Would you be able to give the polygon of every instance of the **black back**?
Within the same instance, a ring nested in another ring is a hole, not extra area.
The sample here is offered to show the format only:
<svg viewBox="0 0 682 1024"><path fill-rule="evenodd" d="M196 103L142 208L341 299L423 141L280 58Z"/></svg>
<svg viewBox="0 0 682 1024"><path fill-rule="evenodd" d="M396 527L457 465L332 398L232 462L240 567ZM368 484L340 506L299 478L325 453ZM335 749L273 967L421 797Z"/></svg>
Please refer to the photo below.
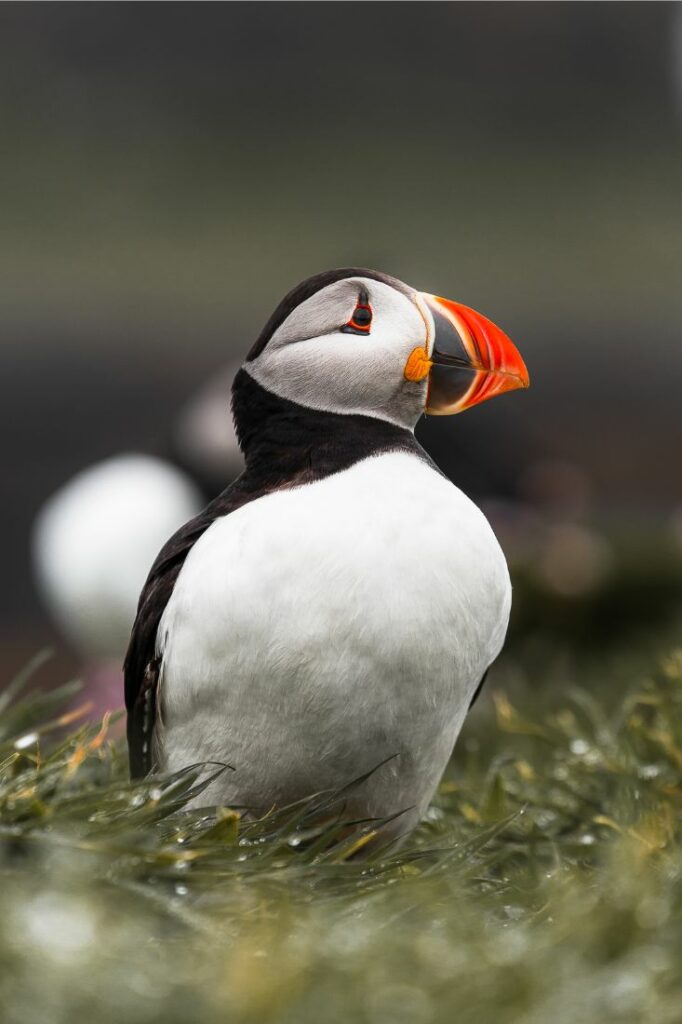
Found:
<svg viewBox="0 0 682 1024"><path fill-rule="evenodd" d="M124 666L130 770L132 778L144 776L153 768L152 743L156 714L157 691L161 666L157 638L159 623L185 560L194 543L215 520L273 491L311 483L347 468L370 455L399 450L410 452L431 463L411 432L382 420L360 415L345 415L313 410L277 396L266 390L242 368L235 378L232 403L236 429L246 466L241 476L216 498L196 517L183 526L164 546L153 565L142 591ZM344 275L369 275L367 271L352 271Z"/></svg>

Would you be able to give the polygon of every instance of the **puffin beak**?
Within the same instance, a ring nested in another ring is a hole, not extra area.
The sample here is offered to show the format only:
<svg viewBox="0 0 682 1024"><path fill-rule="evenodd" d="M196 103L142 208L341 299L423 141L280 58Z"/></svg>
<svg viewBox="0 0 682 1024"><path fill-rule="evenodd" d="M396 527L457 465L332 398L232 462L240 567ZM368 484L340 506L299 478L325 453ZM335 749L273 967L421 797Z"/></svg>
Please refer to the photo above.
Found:
<svg viewBox="0 0 682 1024"><path fill-rule="evenodd" d="M428 374L429 379L426 406L426 412L433 415L446 415L460 412L490 398L508 391L529 386L529 375L524 362L516 347L503 331L485 317L465 305L421 292L420 298L428 307L433 318L435 330L429 354L423 349L414 349L405 365L405 377L409 380L421 380Z"/></svg>

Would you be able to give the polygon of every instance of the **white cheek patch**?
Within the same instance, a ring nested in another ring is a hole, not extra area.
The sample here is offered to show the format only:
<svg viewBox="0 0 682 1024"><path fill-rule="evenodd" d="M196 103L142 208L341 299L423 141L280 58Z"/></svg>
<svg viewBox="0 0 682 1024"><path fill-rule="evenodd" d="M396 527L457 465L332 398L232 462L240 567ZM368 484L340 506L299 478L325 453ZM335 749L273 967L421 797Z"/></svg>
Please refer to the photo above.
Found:
<svg viewBox="0 0 682 1024"><path fill-rule="evenodd" d="M427 382L408 382L404 376L404 365L414 347L429 345L429 323L413 298L384 283L364 278L349 278L324 288L294 310L273 336L261 354L243 367L256 381L275 394L311 408L343 414L361 414L384 419L412 430L424 409ZM341 327L350 320L360 293L364 289L367 293L372 313L371 331L364 335L341 332Z"/></svg>

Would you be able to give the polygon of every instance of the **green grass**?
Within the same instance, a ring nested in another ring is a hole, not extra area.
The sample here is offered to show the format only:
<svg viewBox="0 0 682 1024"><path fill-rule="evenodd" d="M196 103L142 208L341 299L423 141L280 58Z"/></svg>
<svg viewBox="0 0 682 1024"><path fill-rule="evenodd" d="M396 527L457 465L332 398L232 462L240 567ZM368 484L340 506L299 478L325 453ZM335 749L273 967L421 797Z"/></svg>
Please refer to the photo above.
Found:
<svg viewBox="0 0 682 1024"><path fill-rule="evenodd" d="M470 722L428 819L402 848L362 859L354 856L371 824L322 832L311 823L321 799L247 823L225 809L216 814L182 810L202 782L198 769L132 786L126 779L125 752L101 728L78 728L58 716L71 689L42 696L18 680L0 696L0 1018L4 1024L80 1022L324 1022L552 1024L641 1021L678 1024L682 1016L682 651L631 677L614 666L591 694L562 683L559 698L534 701L530 687L511 699L502 692Z"/></svg>

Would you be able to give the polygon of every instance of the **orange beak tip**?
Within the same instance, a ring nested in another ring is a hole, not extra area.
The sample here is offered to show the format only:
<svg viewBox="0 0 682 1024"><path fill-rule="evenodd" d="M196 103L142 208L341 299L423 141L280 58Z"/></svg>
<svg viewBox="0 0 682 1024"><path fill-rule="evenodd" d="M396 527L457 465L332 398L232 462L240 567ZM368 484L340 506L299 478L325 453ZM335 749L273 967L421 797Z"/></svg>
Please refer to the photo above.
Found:
<svg viewBox="0 0 682 1024"><path fill-rule="evenodd" d="M429 412L437 414L450 414L462 411L505 392L529 387L530 382L527 367L514 343L499 327L481 314L463 304L432 295L423 295L434 317L435 333L432 357L433 367L429 392Z"/></svg>

